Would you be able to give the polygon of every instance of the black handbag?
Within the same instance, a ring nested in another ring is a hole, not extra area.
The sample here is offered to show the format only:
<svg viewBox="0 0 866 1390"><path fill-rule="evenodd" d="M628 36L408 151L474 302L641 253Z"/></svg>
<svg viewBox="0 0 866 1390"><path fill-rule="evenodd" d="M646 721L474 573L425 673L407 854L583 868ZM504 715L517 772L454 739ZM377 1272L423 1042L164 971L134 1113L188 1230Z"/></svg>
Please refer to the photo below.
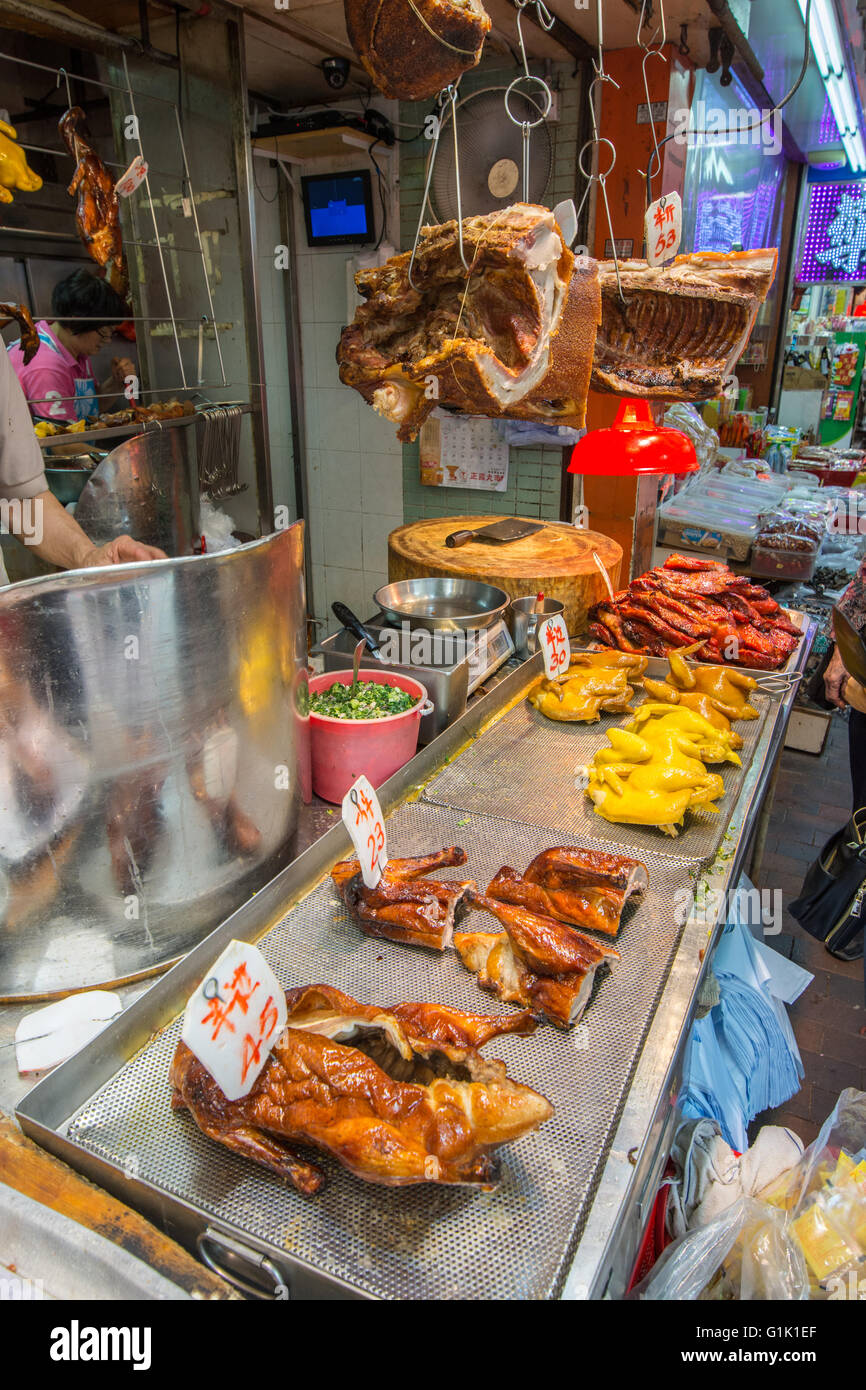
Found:
<svg viewBox="0 0 866 1390"><path fill-rule="evenodd" d="M789 912L809 934L822 941L831 954L845 961L857 960L864 955L864 926L866 919L866 808L859 808L846 826L829 839L807 872L798 898L789 905Z"/></svg>

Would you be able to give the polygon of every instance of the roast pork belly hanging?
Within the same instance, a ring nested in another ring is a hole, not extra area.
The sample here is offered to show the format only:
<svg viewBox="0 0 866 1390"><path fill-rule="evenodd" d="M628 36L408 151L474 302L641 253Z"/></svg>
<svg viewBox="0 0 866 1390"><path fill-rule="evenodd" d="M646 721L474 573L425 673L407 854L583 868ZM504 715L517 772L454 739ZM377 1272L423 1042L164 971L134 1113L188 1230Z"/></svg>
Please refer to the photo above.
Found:
<svg viewBox="0 0 866 1390"><path fill-rule="evenodd" d="M662 400L701 400L718 395L744 349L759 310L773 282L779 253L773 248L723 254L705 253L677 256L670 268L651 268L645 261L627 260L619 263L621 297L614 262L601 262L602 320L595 347L592 376L593 389Z"/></svg>
<svg viewBox="0 0 866 1390"><path fill-rule="evenodd" d="M434 96L478 63L491 20L479 0L344 0L346 25L349 39L367 72L381 92L389 98L411 101Z"/></svg>
<svg viewBox="0 0 866 1390"><path fill-rule="evenodd" d="M460 259L457 221L422 229L413 270L414 289L409 280L410 253L392 258L382 266L358 273L356 284L365 301L343 333L337 353L341 378L397 426L400 439L413 439L437 403L473 415L518 418L582 428L600 303L596 262L588 258L577 267L551 211L539 206L518 203L502 211L463 220L463 241L468 273Z"/></svg>

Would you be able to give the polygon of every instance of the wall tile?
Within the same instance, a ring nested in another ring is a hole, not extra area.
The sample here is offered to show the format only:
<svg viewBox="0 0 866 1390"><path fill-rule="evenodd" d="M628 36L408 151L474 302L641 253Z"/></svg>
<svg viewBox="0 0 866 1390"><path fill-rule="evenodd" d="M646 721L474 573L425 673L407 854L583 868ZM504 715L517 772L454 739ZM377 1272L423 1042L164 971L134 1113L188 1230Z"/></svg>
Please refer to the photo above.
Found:
<svg viewBox="0 0 866 1390"><path fill-rule="evenodd" d="M344 511L358 512L360 525L361 499L361 457L356 451L321 449L320 453L321 461L321 503L323 507Z"/></svg>
<svg viewBox="0 0 866 1390"><path fill-rule="evenodd" d="M363 512L401 518L403 514L403 489L402 459L392 456L361 453L361 506Z"/></svg>
<svg viewBox="0 0 866 1390"><path fill-rule="evenodd" d="M324 529L324 555L326 565L360 570L362 566L362 535L358 511L346 511L324 508L322 513Z"/></svg>
<svg viewBox="0 0 866 1390"><path fill-rule="evenodd" d="M362 562L365 569L379 571L387 570L387 542L390 532L396 529L397 522L395 518L364 514L362 520L363 557Z"/></svg>
<svg viewBox="0 0 866 1390"><path fill-rule="evenodd" d="M350 387L342 386L317 390L313 404L318 416L318 446L323 449L358 452L360 448L359 431L359 403L362 399Z"/></svg>

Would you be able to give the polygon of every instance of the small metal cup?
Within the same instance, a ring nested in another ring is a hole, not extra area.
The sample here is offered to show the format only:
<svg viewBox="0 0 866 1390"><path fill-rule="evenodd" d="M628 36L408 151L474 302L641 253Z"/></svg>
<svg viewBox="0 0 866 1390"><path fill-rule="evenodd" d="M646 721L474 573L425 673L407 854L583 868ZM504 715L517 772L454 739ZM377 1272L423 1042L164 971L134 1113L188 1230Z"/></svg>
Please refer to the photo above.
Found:
<svg viewBox="0 0 866 1390"><path fill-rule="evenodd" d="M508 625L515 643L516 655L524 660L535 654L538 648L537 631L540 622L551 616L563 613L564 605L559 601L545 598L542 602L543 611L539 614L535 614L536 596L525 596L512 600L507 613Z"/></svg>

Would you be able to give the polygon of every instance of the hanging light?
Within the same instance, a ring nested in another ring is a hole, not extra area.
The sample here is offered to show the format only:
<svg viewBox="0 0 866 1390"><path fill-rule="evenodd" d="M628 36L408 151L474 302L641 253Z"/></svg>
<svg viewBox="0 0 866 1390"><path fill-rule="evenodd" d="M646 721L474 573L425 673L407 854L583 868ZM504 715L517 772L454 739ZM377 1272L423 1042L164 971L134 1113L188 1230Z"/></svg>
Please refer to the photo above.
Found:
<svg viewBox="0 0 866 1390"><path fill-rule="evenodd" d="M682 431L655 424L647 399L622 399L614 424L609 427L590 431L575 445L568 469L570 473L612 476L633 476L644 473L659 474L682 474L698 471L699 465L692 441Z"/></svg>

